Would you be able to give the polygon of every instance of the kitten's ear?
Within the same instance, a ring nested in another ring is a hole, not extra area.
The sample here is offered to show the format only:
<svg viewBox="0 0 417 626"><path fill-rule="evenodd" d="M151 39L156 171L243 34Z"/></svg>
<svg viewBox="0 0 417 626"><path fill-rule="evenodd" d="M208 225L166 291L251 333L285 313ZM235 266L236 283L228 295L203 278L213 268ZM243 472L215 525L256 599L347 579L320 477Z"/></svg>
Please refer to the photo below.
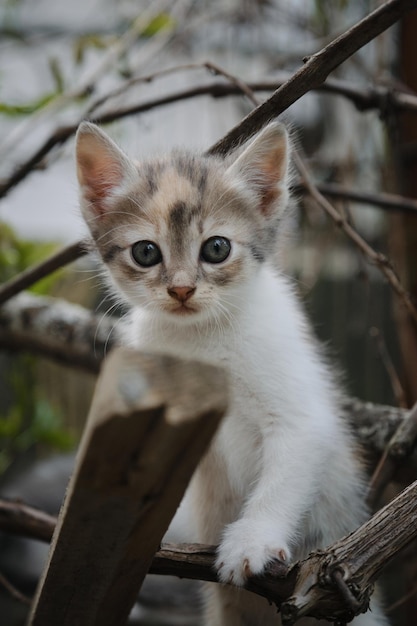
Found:
<svg viewBox="0 0 417 626"><path fill-rule="evenodd" d="M104 132L98 126L84 121L78 129L76 137L76 152L77 174L81 192L82 207L85 217L98 217L111 209L111 199L120 194L137 172L132 162Z"/></svg>
<svg viewBox="0 0 417 626"><path fill-rule="evenodd" d="M259 210L268 217L283 210L287 202L288 192L289 146L288 134L284 126L277 122L272 122L261 131L249 144L229 168L232 175L237 174L244 177L249 185L256 190L259 198Z"/></svg>

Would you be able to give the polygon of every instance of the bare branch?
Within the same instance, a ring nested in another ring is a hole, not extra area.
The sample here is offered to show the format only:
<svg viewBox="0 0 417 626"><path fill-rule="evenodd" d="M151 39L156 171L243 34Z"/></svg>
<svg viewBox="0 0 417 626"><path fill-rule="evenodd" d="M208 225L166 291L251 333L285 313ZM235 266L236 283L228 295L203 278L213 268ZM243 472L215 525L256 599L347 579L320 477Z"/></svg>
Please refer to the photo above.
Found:
<svg viewBox="0 0 417 626"><path fill-rule="evenodd" d="M298 152L294 152L294 160L298 170L302 178L303 184L311 196L335 223L359 249L363 253L370 263L378 267L389 283L395 292L400 298L417 326L417 311L409 295L403 287L393 269L391 262L382 254L376 251L361 237L344 216L326 200L315 185L304 161ZM258 100L250 88L240 80L226 72L217 66L212 66L215 71L224 75L229 81L238 86L254 105L258 104Z"/></svg>
<svg viewBox="0 0 417 626"><path fill-rule="evenodd" d="M20 501L16 501L0 499L0 527L2 531L46 542L50 542L56 525L57 517L48 514L41 510L27 505Z"/></svg>
<svg viewBox="0 0 417 626"><path fill-rule="evenodd" d="M105 316L99 318L83 307L54 298L36 296L23 292L0 308L0 348L16 351L27 351L49 357L61 363L82 368L92 372L97 372L104 354L110 349L116 340L117 328L117 319Z"/></svg>
<svg viewBox="0 0 417 626"><path fill-rule="evenodd" d="M18 126L3 140L0 153L3 158L23 136L27 135L30 128L37 126L40 121L58 111L71 102L88 94L100 78L136 43L139 36L151 23L162 10L166 11L170 9L172 13L181 0L171 3L166 0L160 0L151 4L145 11L141 11L129 27L106 51L99 61L81 80L78 85L74 86L60 94L45 106L35 112ZM156 40L158 48L166 44L172 36L172 25L176 22L172 20L167 26L153 35L152 44Z"/></svg>
<svg viewBox="0 0 417 626"><path fill-rule="evenodd" d="M224 138L210 149L210 153L226 153L237 143L245 140L272 119L276 117L308 91L318 89L341 94L352 100L359 109L378 108L384 112L394 106L404 110L417 110L416 98L409 94L400 94L390 91L375 89L362 90L340 81L330 81L323 85L329 73L360 48L386 29L407 12L417 6L417 0L390 0L310 58L302 68L277 88L272 96L240 123ZM223 97L232 93L240 93L239 85L218 84L201 86L185 90L130 107L116 109L101 116L95 116L94 121L103 124L126 116L143 112L155 107L164 105L184 99L208 94L214 97ZM75 131L81 119L75 125L59 128L45 140L44 144L5 181L0 186L0 198L27 176L55 146L64 143ZM249 87L253 90L267 91L276 87L276 81L259 83L254 83ZM149 76L138 80L150 81L153 77Z"/></svg>
<svg viewBox="0 0 417 626"><path fill-rule="evenodd" d="M62 249L36 266L25 271L0 286L0 305L6 301L51 273L87 254L92 245L85 239ZM382 193L375 194L351 189L335 184L322 183L315 186L322 195L373 205L390 211L402 211L412 213L417 213L417 201L394 194ZM298 194L310 194L309 187L301 180L292 187L292 191Z"/></svg>
<svg viewBox="0 0 417 626"><path fill-rule="evenodd" d="M6 195L15 186L29 175L55 147L63 144L75 133L81 121L87 119L99 124L110 123L121 118L139 114L158 107L197 97L208 96L215 98L221 98L233 95L241 95L242 89L237 84L220 82L213 82L208 84L200 85L172 92L137 104L111 109L102 114L94 114L94 110L106 100L124 90L120 89L104 96L98 101L93 103L91 110L74 124L60 127L54 130L32 156L22 163L11 176L0 184L0 198ZM411 110L417 113L417 97L407 94L392 93L388 90L382 90L378 88L364 90L342 81L329 80L316 89L321 91L348 96L362 110L381 107L383 102L386 110L388 100L391 106L400 110ZM351 199L373 203L383 207L417 211L415 202L397 196L391 200L383 194L379 196L381 200L374 200L372 195L360 194L341 189L334 185L326 185L326 194L342 197L349 193ZM262 92L274 90L284 84L284 79L270 81L250 82L246 83L252 92ZM149 82L154 75L137 78L134 82L142 81ZM163 75L178 68L173 68L159 73ZM210 63L204 63L201 67L208 67ZM191 65L182 67L196 67Z"/></svg>
<svg viewBox="0 0 417 626"><path fill-rule="evenodd" d="M313 553L304 561L297 565L298 569L295 586L292 597L281 605L282 624L291 625L303 616L312 616L333 621L349 621L357 614L366 610L373 590L373 584L386 564L417 536L417 525L414 523L417 517L417 480L357 530L340 540L324 551ZM344 589L344 603L340 602L340 589Z"/></svg>
<svg viewBox="0 0 417 626"><path fill-rule="evenodd" d="M94 373L98 371L103 358L119 341L117 330L118 319L108 316L100 317L82 307L55 298L38 296L27 293L22 293L0 307L0 348L16 351L30 351L74 367L81 367ZM380 457L397 428L407 417L408 413L403 409L379 406L353 399L345 400L344 409L365 448L375 456Z"/></svg>
<svg viewBox="0 0 417 626"><path fill-rule="evenodd" d="M349 200L354 202L372 205L390 211L398 211L405 212L417 215L417 200L410 198L406 198L397 194L383 193L372 193L364 191L359 191L355 189L350 189L340 185L332 183L321 183L316 185L316 187L322 195L344 200ZM294 192L298 193L309 194L309 189L301 180L292 187Z"/></svg>
<svg viewBox="0 0 417 626"><path fill-rule="evenodd" d="M355 398L347 398L344 403L343 407L345 414L364 450L371 455L379 458L384 451L388 443L396 431L408 418L409 414L408 410L403 409L396 407L381 405L363 401Z"/></svg>
<svg viewBox="0 0 417 626"><path fill-rule="evenodd" d="M81 241L65 247L38 264L29 268L4 284L0 285L0 304L1 304L43 278L49 275L58 269L70 263L87 254L88 250L90 246L88 241Z"/></svg>
<svg viewBox="0 0 417 626"><path fill-rule="evenodd" d="M416 325L417 325L417 310L414 305L409 294L404 288L394 270L391 263L387 257L381 253L374 250L359 234L351 225L345 216L343 215L324 198L312 181L310 174L305 164L299 155L295 153L295 161L298 169L303 178L304 183L308 189L312 197L333 221L365 256L369 262L378 268L384 276L407 310Z"/></svg>
<svg viewBox="0 0 417 626"><path fill-rule="evenodd" d="M233 146L244 141L261 129L268 122L275 118L306 93L322 84L330 73L358 50L389 27L405 14L417 6L417 0L389 0L337 38L320 51L309 58L303 67L298 70L292 77L269 98L246 117L223 138L208 150L210 154L227 154Z"/></svg>
<svg viewBox="0 0 417 626"><path fill-rule="evenodd" d="M312 553L306 560L299 562L288 568L281 564L270 565L261 578L253 577L247 582L246 589L265 597L280 606L283 623L292 624L302 616L350 621L354 615L367 609L374 582L388 562L417 536L417 526L409 521L417 519L417 483L416 481L357 530L335 543L327 549ZM149 571L151 573L216 582L218 578L213 568L215 547L190 544L176 545L164 544L156 553ZM48 521L42 534L43 541L47 535L52 536L52 527ZM7 502L8 513L7 530L13 531L10 514L11 503ZM5 503L0 500L0 527L2 527L2 510ZM27 534L33 537L33 526ZM35 510L35 516L39 519L39 512ZM30 507L26 507L26 513L30 512Z"/></svg>
<svg viewBox="0 0 417 626"><path fill-rule="evenodd" d="M379 463L374 473L369 486L368 502L373 505L378 501L383 491L394 476L397 469L403 461L411 455L417 443L417 404L415 404L408 414L407 418L398 428L388 443L386 447Z"/></svg>
<svg viewBox="0 0 417 626"><path fill-rule="evenodd" d="M370 330L370 335L375 341L378 352L382 363L388 375L397 405L403 408L407 408L408 406L405 392L400 380L400 379L386 345L383 335L377 327L373 326Z"/></svg>
<svg viewBox="0 0 417 626"><path fill-rule="evenodd" d="M15 599L21 603L30 606L32 602L30 598L25 595L21 592L13 585L8 581L4 575L0 573L0 585L4 587L9 594Z"/></svg>

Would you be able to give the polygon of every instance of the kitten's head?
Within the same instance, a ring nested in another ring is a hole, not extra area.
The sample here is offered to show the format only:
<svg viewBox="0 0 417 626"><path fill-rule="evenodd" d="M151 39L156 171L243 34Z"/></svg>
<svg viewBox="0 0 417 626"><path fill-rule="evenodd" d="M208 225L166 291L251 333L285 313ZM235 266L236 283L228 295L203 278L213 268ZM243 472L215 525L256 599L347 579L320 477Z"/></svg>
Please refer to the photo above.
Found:
<svg viewBox="0 0 417 626"><path fill-rule="evenodd" d="M191 323L233 315L241 308L244 298L251 297L250 291L259 268L274 255L279 222L288 200L288 139L284 126L272 122L238 153L225 159L175 152L163 159L136 163L126 156L106 134L95 125L82 123L77 133L77 170L81 196L81 209L100 254L117 288L133 306L143 307L177 323Z"/></svg>

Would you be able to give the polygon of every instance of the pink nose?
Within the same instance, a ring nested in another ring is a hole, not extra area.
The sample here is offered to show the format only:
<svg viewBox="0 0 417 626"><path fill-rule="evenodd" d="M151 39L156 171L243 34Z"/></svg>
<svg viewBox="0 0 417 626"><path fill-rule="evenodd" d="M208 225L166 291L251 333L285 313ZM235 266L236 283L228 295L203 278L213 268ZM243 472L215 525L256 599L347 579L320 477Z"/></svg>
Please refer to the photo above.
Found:
<svg viewBox="0 0 417 626"><path fill-rule="evenodd" d="M191 298L195 291L195 287L183 286L168 288L168 292L170 296L180 302L184 302Z"/></svg>

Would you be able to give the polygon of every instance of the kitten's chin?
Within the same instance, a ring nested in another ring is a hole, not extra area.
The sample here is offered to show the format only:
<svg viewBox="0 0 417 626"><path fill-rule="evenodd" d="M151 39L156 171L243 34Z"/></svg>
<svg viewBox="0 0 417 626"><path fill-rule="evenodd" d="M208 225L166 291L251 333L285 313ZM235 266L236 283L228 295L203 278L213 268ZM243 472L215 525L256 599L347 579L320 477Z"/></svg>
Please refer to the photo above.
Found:
<svg viewBox="0 0 417 626"><path fill-rule="evenodd" d="M164 319L172 322L178 324L194 324L202 321L206 319L206 314L199 308L189 305L182 304L174 307L164 308L161 312Z"/></svg>

